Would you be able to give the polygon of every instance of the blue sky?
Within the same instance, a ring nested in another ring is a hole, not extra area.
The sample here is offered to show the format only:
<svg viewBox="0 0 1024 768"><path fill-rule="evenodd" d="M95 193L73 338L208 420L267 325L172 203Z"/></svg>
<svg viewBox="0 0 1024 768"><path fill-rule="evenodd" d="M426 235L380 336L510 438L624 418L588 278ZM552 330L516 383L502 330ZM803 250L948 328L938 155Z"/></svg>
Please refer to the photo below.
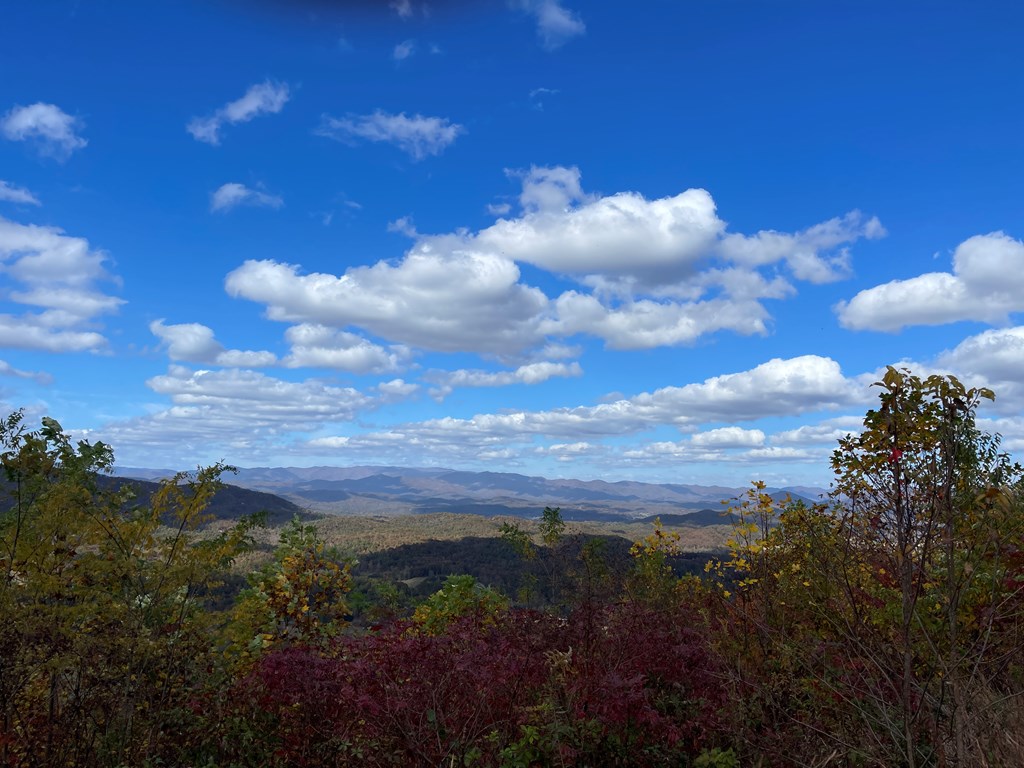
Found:
<svg viewBox="0 0 1024 768"><path fill-rule="evenodd" d="M982 421L1015 453L1024 449L1024 77L1018 50L1024 12L1018 3L724 2L525 0L466 2L53 2L6 4L0 64L0 402L111 444L125 466L187 467L222 459L238 465L384 464L433 465L563 476L707 483L826 483L834 440L857 427L884 366L903 363L919 373L951 372L998 392Z"/></svg>

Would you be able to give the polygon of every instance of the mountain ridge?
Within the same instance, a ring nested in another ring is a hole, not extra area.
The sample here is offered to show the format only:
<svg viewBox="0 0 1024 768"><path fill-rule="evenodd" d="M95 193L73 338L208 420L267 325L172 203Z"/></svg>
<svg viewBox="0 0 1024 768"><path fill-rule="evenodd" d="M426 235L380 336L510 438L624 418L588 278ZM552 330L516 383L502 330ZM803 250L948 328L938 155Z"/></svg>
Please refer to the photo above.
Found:
<svg viewBox="0 0 1024 768"><path fill-rule="evenodd" d="M225 478L233 485L278 496L311 511L326 514L361 514L386 515L455 512L492 515L538 516L545 505L560 507L566 519L633 520L660 515L685 515L708 509L725 509L720 502L743 498L748 488L712 485L548 478L509 472L478 472L440 468L361 465L348 467L265 467L243 468ZM765 489L775 498L789 497L809 504L821 500L828 490L807 485ZM114 472L120 476L152 481L175 474L165 469L118 467Z"/></svg>

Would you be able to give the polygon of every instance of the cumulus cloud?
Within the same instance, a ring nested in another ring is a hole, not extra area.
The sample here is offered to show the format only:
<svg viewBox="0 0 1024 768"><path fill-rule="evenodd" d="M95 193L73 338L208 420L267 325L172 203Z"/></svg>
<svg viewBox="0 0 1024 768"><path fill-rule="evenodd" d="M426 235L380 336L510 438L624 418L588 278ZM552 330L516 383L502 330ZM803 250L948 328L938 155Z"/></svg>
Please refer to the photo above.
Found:
<svg viewBox="0 0 1024 768"><path fill-rule="evenodd" d="M289 328L284 336L291 346L291 352L282 362L290 368L308 367L338 369L360 374L393 372L401 369L410 357L410 350L400 345L394 345L388 349L375 344L356 334L336 330L322 325L305 323Z"/></svg>
<svg viewBox="0 0 1024 768"><path fill-rule="evenodd" d="M537 33L543 47L550 51L557 49L573 38L585 34L586 27L579 15L563 6L558 0L512 0L512 5L533 16L537 25Z"/></svg>
<svg viewBox="0 0 1024 768"><path fill-rule="evenodd" d="M572 462L580 458L604 454L606 450L604 446L584 441L578 441L571 443L557 443L536 449L538 453L553 457L558 461L564 463Z"/></svg>
<svg viewBox="0 0 1024 768"><path fill-rule="evenodd" d="M481 413L469 418L444 418L399 424L360 434L321 435L305 446L309 451L342 449L351 461L423 464L426 456L432 465L476 465L490 455L501 456L506 466L548 457L561 462L586 459L590 466L605 466L619 473L630 467L663 469L681 462L732 462L751 466L797 462L825 466L830 446L802 439L778 440L761 429L740 424L768 418L854 409L859 413L873 398L865 385L865 376L846 377L832 359L812 356L773 360L750 369L682 386L668 387L590 406L544 410ZM658 430L673 426L684 434L679 440L627 441L626 436ZM835 416L827 421L837 428L858 423L853 417Z"/></svg>
<svg viewBox="0 0 1024 768"><path fill-rule="evenodd" d="M391 114L379 110L369 115L351 115L344 118L335 118L325 114L315 134L353 145L360 140L393 144L417 161L432 155L438 155L466 131L463 126L452 122L447 118L422 116L418 113L408 117L405 113Z"/></svg>
<svg viewBox="0 0 1024 768"><path fill-rule="evenodd" d="M150 331L160 339L171 360L207 364L213 364L225 367L262 367L275 365L277 361L276 355L268 351L227 350L216 340L212 329L199 323L190 323L166 325L162 319L151 322L149 326Z"/></svg>
<svg viewBox="0 0 1024 768"><path fill-rule="evenodd" d="M97 351L107 347L107 341L95 328L97 316L115 312L124 301L100 291L97 284L116 280L105 268L106 255L91 248L87 240L66 235L58 228L19 224L0 217L0 271L17 286L6 295L12 302L37 309L17 315L0 314L0 346L61 352L76 351Z"/></svg>
<svg viewBox="0 0 1024 768"><path fill-rule="evenodd" d="M838 217L793 234L765 230L752 236L733 234L725 236L719 246L721 253L732 262L744 266L759 266L784 260L796 278L813 283L828 283L847 277L850 270L848 249L828 253L832 249L860 238L875 239L884 237L887 232L876 217L865 219L859 211L853 211L842 217Z"/></svg>
<svg viewBox="0 0 1024 768"><path fill-rule="evenodd" d="M407 382L401 378L398 378L378 384L376 388L384 400L391 402L405 399L419 391L420 385L411 382Z"/></svg>
<svg viewBox="0 0 1024 768"><path fill-rule="evenodd" d="M240 206L279 208L283 206L284 202L280 196L273 195L257 190L252 189L240 183L226 183L211 194L211 203L210 208L212 212L225 212Z"/></svg>
<svg viewBox="0 0 1024 768"><path fill-rule="evenodd" d="M315 438L308 440L306 444L312 448L333 450L347 447L349 443L349 438L344 436L332 436L328 437Z"/></svg>
<svg viewBox="0 0 1024 768"><path fill-rule="evenodd" d="M663 465L666 461L707 462L719 462L726 461L737 464L781 462L789 463L802 462L820 462L823 458L820 452L787 447L757 447L744 450L730 450L744 446L715 445L701 446L685 441L660 441L647 444L640 447L626 450L621 453L621 460L628 464L636 464Z"/></svg>
<svg viewBox="0 0 1024 768"><path fill-rule="evenodd" d="M196 140L213 145L219 145L221 139L220 134L224 125L247 122L260 115L280 113L289 98L289 87L285 84L268 80L263 83L252 85L242 97L223 106L210 115L203 117L194 117L185 128Z"/></svg>
<svg viewBox="0 0 1024 768"><path fill-rule="evenodd" d="M984 406L985 411L990 408L1007 416L1024 413L1024 325L1009 328L993 329L965 338L955 347L942 353L930 364L915 362L904 363L918 375L924 376L934 373L953 373L968 387L987 387L995 391L996 397L994 404Z"/></svg>
<svg viewBox="0 0 1024 768"><path fill-rule="evenodd" d="M821 462L822 456L820 452L790 447L769 446L761 448L755 448L740 454L739 458L750 461L764 462L768 461L791 462Z"/></svg>
<svg viewBox="0 0 1024 768"><path fill-rule="evenodd" d="M594 296L568 290L556 300L557 319L542 325L546 332L561 335L587 334L604 339L608 347L614 349L641 349L691 343L701 336L721 330L730 330L744 335L765 334L768 311L757 301L716 300L682 303L645 300L632 301L617 307L609 307Z"/></svg>
<svg viewBox="0 0 1024 768"><path fill-rule="evenodd" d="M37 206L42 205L37 197L28 190L24 188L16 186L4 180L0 180L0 201L5 201L20 204L27 204Z"/></svg>
<svg viewBox="0 0 1024 768"><path fill-rule="evenodd" d="M995 383L1006 382L1024 382L1024 325L1010 328L990 330L967 338L951 350L939 355L938 366L969 373Z"/></svg>
<svg viewBox="0 0 1024 768"><path fill-rule="evenodd" d="M535 167L520 175L522 217L498 221L475 236L472 243L481 249L506 252L508 256L560 274L618 276L646 288L689 277L712 257L746 270L784 262L797 279L818 282L836 277L837 262L846 259L845 253L830 253L831 249L863 238L878 238L885 232L876 218L866 219L857 211L793 234L765 230L750 236L726 233L726 224L718 217L714 200L705 189L691 189L674 196L650 200L633 191L602 196L584 194L578 167L543 168Z"/></svg>
<svg viewBox="0 0 1024 768"><path fill-rule="evenodd" d="M270 461L288 447L281 437L299 431L311 431L325 424L351 421L363 410L374 407L375 399L352 388L334 386L318 380L285 381L255 371L235 369L197 370L175 365L166 374L153 377L145 383L153 392L171 399L171 407L134 419L112 423L85 434L90 439L101 439L117 446L122 460L136 452L159 461L178 462L184 454L196 461L209 462L230 456L232 461Z"/></svg>
<svg viewBox="0 0 1024 768"><path fill-rule="evenodd" d="M668 387L599 405L538 411L517 411L495 414L479 414L468 419L443 418L397 427L392 433L419 440L485 442L546 436L564 436L579 440L597 436L621 436L664 425L672 425L684 431L702 423L755 421L762 418L832 410L864 401L861 381L844 377L837 362L829 358L808 355L789 359L773 359L749 370L711 378L681 387Z"/></svg>
<svg viewBox="0 0 1024 768"><path fill-rule="evenodd" d="M428 392L437 402L441 402L457 387L496 387L516 384L535 385L556 377L578 377L583 375L582 367L576 362L567 364L543 361L523 365L513 370L492 372L487 371L461 369L452 371L434 372L428 378L434 385Z"/></svg>
<svg viewBox="0 0 1024 768"><path fill-rule="evenodd" d="M382 261L370 267L349 268L343 276L318 273L302 275L298 266L268 261L248 261L228 275L225 283L228 294L266 303L270 319L343 328L350 325L360 326L378 337L421 348L451 352L470 350L495 353L532 346L542 340L538 320L549 304L542 291L519 284L519 267L506 259L459 252L441 256L429 250L413 250L397 265Z"/></svg>
<svg viewBox="0 0 1024 768"><path fill-rule="evenodd" d="M858 416L849 416L829 419L816 424L803 425L797 428L776 433L771 436L770 441L774 446L828 446L834 448L839 440L851 434L860 433L864 417Z"/></svg>
<svg viewBox="0 0 1024 768"><path fill-rule="evenodd" d="M710 430L692 435L690 441L692 445L702 447L729 448L749 448L762 446L765 441L765 435L763 431L758 429L745 429L740 427L730 426Z"/></svg>
<svg viewBox="0 0 1024 768"><path fill-rule="evenodd" d="M16 106L6 113L0 123L0 129L6 138L13 141L26 141L34 143L40 154L62 160L66 159L76 150L83 148L87 145L87 141L75 133L83 127L79 119L67 114L55 105L38 102L28 106Z"/></svg>
<svg viewBox="0 0 1024 768"><path fill-rule="evenodd" d="M466 351L512 358L577 334L601 338L612 349L637 349L692 343L704 335L725 330L745 335L769 333L771 316L762 301L792 296L797 272L814 281L835 267L834 249L863 237L878 237L882 231L878 221L853 213L791 235L764 232L732 241L708 191L692 190L653 201L631 192L603 196L584 192L577 168L553 167L510 173L521 181L520 215L503 218L477 232L463 230L437 235L419 233L407 217L388 226L415 240L402 259L349 269L344 275L302 274L300 267L269 260L246 262L226 278L231 294L267 304L270 318L342 328L355 325L383 339L439 351ZM579 286L553 298L521 281L520 262L575 280Z"/></svg>
<svg viewBox="0 0 1024 768"><path fill-rule="evenodd" d="M188 406L211 406L228 410L239 419L250 418L255 422L286 425L293 430L300 425L299 419L308 417L315 412L325 419L350 420L358 409L370 404L370 399L351 388L339 388L315 381L289 382L254 371L229 369L217 371L193 370L174 365L167 374L153 377L146 384L156 393L168 396L175 405ZM248 404L248 408L243 408L242 403Z"/></svg>
<svg viewBox="0 0 1024 768"><path fill-rule="evenodd" d="M952 272L933 272L902 280L895 280L860 292L847 302L841 302L835 307L841 326L855 330L897 331L911 325L936 325L968 320L996 323L1005 322L1011 312L1024 311L1024 244L1001 231L972 237L960 244L954 252Z"/></svg>

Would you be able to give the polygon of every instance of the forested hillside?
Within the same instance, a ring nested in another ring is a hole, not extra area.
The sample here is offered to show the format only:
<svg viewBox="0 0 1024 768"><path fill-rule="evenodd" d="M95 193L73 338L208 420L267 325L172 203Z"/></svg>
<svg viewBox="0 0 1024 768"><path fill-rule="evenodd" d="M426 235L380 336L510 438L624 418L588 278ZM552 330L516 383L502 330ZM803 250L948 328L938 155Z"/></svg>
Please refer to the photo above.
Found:
<svg viewBox="0 0 1024 768"><path fill-rule="evenodd" d="M297 517L276 529L274 552L261 559L252 554L264 538L253 518L204 529L222 486L222 465L170 479L143 493L107 478L114 452L104 443L75 442L50 418L34 429L15 413L0 425L8 498L0 518L0 765L9 766L767 766L1013 766L1024 762L1024 474L975 423L976 408L993 394L938 375L923 380L891 367L878 385L879 405L865 416L863 432L841 439L832 458L836 492L826 504L780 499L757 481L730 511L736 521L726 549L716 555L681 552L680 534L655 518L632 545L620 536L590 536L572 528L557 508L545 507L535 522L502 519L497 536L401 544L352 558L325 540L322 530ZM248 569L242 590L228 587Z"/></svg>

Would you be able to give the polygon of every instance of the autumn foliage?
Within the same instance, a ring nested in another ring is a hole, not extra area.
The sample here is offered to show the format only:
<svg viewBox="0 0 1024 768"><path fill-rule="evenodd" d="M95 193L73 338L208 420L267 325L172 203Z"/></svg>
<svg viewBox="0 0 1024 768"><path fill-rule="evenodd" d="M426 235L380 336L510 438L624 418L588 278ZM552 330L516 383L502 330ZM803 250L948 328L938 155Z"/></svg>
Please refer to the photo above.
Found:
<svg viewBox="0 0 1024 768"><path fill-rule="evenodd" d="M777 501L760 482L730 507L739 520L727 551L699 579L672 571L680 540L656 522L650 535L633 546L631 570L615 573L597 542L577 542L556 509L545 509L536 536L510 523L503 538L542 575L509 596L457 574L414 609L368 611L380 624L351 624L355 563L298 521L283 529L276 552L239 593L224 591L232 563L250 544L248 520L215 534L204 527L203 510L226 468L219 466L169 480L146 506L98 480L114 461L108 445L72 442L52 419L30 432L17 414L2 424L2 461L10 496L0 519L0 766L668 766L1007 766L1024 764L1024 528L1021 471L975 423L976 409L993 394L938 375L923 380L891 368L879 383L880 404L833 453L834 494L820 506Z"/></svg>

